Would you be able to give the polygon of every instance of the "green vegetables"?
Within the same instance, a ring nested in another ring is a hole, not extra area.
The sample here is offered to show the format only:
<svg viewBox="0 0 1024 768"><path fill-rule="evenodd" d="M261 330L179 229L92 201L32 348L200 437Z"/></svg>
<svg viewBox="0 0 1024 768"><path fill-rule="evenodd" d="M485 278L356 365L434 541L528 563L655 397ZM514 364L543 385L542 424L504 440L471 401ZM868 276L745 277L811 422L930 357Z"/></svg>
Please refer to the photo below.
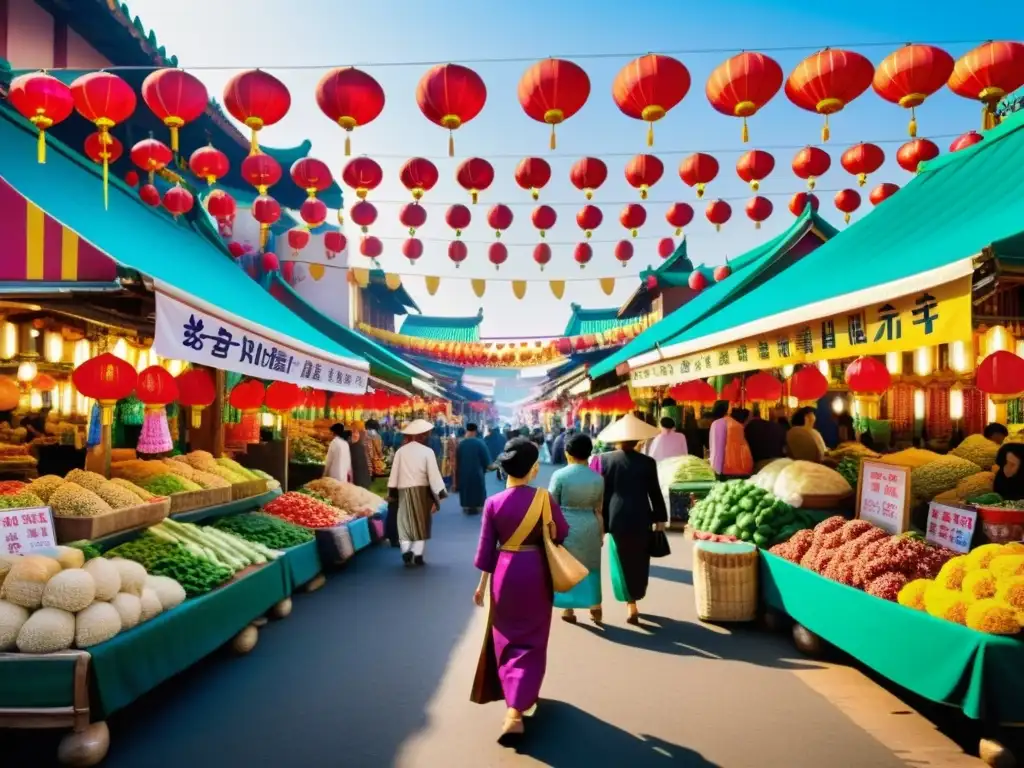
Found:
<svg viewBox="0 0 1024 768"><path fill-rule="evenodd" d="M102 555L101 551L94 545L88 541L83 540L69 543L67 546L77 549L83 552L86 562Z"/></svg>
<svg viewBox="0 0 1024 768"><path fill-rule="evenodd" d="M857 489L861 459L853 455L847 455L841 460L836 469L837 472L850 484L851 488Z"/></svg>
<svg viewBox="0 0 1024 768"><path fill-rule="evenodd" d="M780 500L767 491L747 481L735 480L717 484L706 497L690 511L690 523L696 530L714 534L722 534L753 543L759 547L766 547L786 541L796 532L813 525L813 519Z"/></svg>
<svg viewBox="0 0 1024 768"><path fill-rule="evenodd" d="M314 534L309 530L272 516L258 513L251 513L222 518L213 523L213 527L228 532L248 541L258 543L273 549L287 549L314 540Z"/></svg>
<svg viewBox="0 0 1024 768"><path fill-rule="evenodd" d="M209 592L229 580L233 574L231 570L194 554L180 544L163 540L148 532L139 538L117 546L106 553L106 557L122 557L139 563L152 575L169 576L180 583L190 598Z"/></svg>
<svg viewBox="0 0 1024 768"><path fill-rule="evenodd" d="M305 487L302 487L295 492L306 495L320 502L329 506L335 506L330 498L325 495L309 489Z"/></svg>
<svg viewBox="0 0 1024 768"><path fill-rule="evenodd" d="M1001 506L1005 503L1000 493L990 492L968 498L967 502L971 504L987 506Z"/></svg>
<svg viewBox="0 0 1024 768"><path fill-rule="evenodd" d="M182 477L168 473L138 479L138 484L151 493L158 496L167 496L176 493L198 490L202 487Z"/></svg>
<svg viewBox="0 0 1024 768"><path fill-rule="evenodd" d="M41 498L30 491L23 490L15 494L0 496L0 509L17 509L39 507L46 506Z"/></svg>
<svg viewBox="0 0 1024 768"><path fill-rule="evenodd" d="M193 554L216 564L237 572L251 565L263 564L278 557L279 553L261 544L245 540L228 532L211 527L203 527L186 523L181 523L168 519L149 529L148 534L169 542L177 542Z"/></svg>

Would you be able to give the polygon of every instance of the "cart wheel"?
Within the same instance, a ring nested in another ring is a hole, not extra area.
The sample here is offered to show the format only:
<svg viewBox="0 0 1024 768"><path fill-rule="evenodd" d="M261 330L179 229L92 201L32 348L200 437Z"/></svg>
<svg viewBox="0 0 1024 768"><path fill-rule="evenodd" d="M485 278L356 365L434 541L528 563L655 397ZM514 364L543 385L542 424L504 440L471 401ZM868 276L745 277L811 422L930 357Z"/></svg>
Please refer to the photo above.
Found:
<svg viewBox="0 0 1024 768"><path fill-rule="evenodd" d="M1014 754L1009 749L999 742L991 739L982 738L979 743L979 757L985 764L994 768L1014 768L1017 764Z"/></svg>
<svg viewBox="0 0 1024 768"><path fill-rule="evenodd" d="M778 611L771 609L766 609L761 616L760 623L761 628L769 632L781 632L786 626L788 617L784 614Z"/></svg>
<svg viewBox="0 0 1024 768"><path fill-rule="evenodd" d="M306 584L303 588L306 593L311 593L321 588L326 583L326 578L322 573L319 574Z"/></svg>
<svg viewBox="0 0 1024 768"><path fill-rule="evenodd" d="M232 650L239 655L243 655L248 653L257 645L259 630L254 626L250 624L235 636L232 642Z"/></svg>
<svg viewBox="0 0 1024 768"><path fill-rule="evenodd" d="M252 621L252 625L257 628L260 628L264 626L268 623L268 619L266 616L262 616Z"/></svg>
<svg viewBox="0 0 1024 768"><path fill-rule="evenodd" d="M799 651L808 656L814 658L822 656L824 652L824 644L821 638L799 623L795 623L792 630L792 634L795 645Z"/></svg>
<svg viewBox="0 0 1024 768"><path fill-rule="evenodd" d="M276 619L282 619L290 615L293 606L291 597L284 599L273 606L269 612L270 617Z"/></svg>
<svg viewBox="0 0 1024 768"><path fill-rule="evenodd" d="M109 749L110 739L109 729L105 722L101 721L91 724L81 731L68 733L61 739L58 749L58 760L63 765L78 768L85 768L99 764L105 757Z"/></svg>

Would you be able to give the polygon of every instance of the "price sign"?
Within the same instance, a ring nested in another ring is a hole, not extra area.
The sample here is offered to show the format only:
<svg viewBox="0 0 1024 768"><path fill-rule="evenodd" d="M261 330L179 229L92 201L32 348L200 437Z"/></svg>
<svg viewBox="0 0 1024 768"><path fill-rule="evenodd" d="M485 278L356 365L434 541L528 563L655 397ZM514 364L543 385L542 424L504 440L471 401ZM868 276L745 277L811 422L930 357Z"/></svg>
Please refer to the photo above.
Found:
<svg viewBox="0 0 1024 768"><path fill-rule="evenodd" d="M0 510L0 552L8 554L29 554L37 550L52 548L56 546L56 538L51 510L49 507Z"/></svg>
<svg viewBox="0 0 1024 768"><path fill-rule="evenodd" d="M909 528L910 498L910 468L865 459L861 464L857 492L857 518L865 520L887 532L894 535L905 532Z"/></svg>
<svg viewBox="0 0 1024 768"><path fill-rule="evenodd" d="M977 522L977 510L969 507L959 507L932 502L930 505L926 535L926 540L933 544L945 547L960 553L969 553L972 538Z"/></svg>

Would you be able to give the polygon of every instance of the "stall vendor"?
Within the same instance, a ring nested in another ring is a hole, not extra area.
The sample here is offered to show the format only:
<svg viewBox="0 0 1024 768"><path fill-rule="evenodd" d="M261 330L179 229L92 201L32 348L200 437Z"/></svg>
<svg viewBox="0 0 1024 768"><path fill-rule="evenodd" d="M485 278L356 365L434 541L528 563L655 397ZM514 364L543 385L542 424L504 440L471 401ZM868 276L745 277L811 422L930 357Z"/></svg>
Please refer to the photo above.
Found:
<svg viewBox="0 0 1024 768"><path fill-rule="evenodd" d="M983 433L984 437L997 445L1002 445L1009 435L1007 427L1002 424L993 422L987 425L984 429Z"/></svg>
<svg viewBox="0 0 1024 768"><path fill-rule="evenodd" d="M1010 501L1018 501L1024 498L1024 473L1021 468L1024 463L1024 444L1014 443L1004 443L999 450L996 461L998 469L994 481L993 490L1005 500Z"/></svg>

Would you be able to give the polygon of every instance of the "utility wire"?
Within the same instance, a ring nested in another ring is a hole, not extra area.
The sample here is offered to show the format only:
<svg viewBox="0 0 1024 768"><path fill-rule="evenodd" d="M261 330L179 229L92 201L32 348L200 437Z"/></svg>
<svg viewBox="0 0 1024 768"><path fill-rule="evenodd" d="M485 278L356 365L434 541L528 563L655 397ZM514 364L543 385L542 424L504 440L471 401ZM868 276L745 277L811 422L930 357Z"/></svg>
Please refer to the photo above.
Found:
<svg viewBox="0 0 1024 768"><path fill-rule="evenodd" d="M380 269L388 274L398 275L403 278L436 278L442 281L456 280L463 281L483 280L489 283L495 282L506 283L520 282L533 283L567 282L594 282L607 279L640 280L640 273L631 271L627 268L618 273L607 275L596 275L590 274L578 277L543 276L523 278L510 277L501 275L500 271L486 275L473 275L457 273L440 274L424 272L403 272L370 265L361 267L353 264L333 264L286 257L280 261L308 265L315 265L330 269L350 270L355 269Z"/></svg>

